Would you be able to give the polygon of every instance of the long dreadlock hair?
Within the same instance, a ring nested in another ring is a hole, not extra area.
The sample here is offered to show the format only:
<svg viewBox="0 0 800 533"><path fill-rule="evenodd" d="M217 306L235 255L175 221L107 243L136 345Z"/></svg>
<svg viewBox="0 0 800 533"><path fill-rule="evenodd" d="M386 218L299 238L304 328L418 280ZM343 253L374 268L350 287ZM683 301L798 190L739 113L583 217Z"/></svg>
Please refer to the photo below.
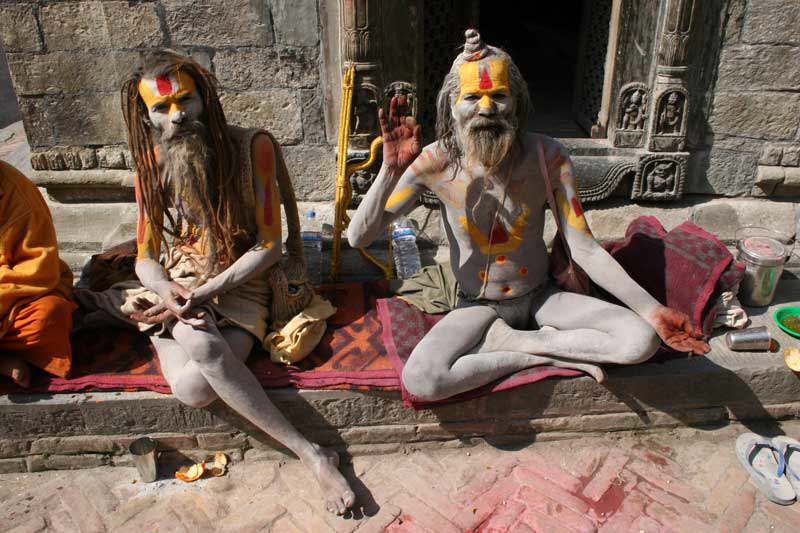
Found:
<svg viewBox="0 0 800 533"><path fill-rule="evenodd" d="M237 257L247 233L243 228L243 214L237 204L241 201L240 164L235 145L230 135L217 92L218 82L213 75L191 58L168 50L160 50L144 58L141 65L132 72L121 88L121 106L128 133L128 142L134 161L141 196L146 214L158 235L170 234L178 243L183 240L183 218L180 212L176 218L168 210L174 205L166 183L161 178L155 156L153 134L148 117L148 111L139 94L139 83L144 78L151 79L180 71L192 76L203 103L208 146L210 154L207 182L202 188L203 207L207 209L206 224L210 254L207 270L212 270L218 265L228 267ZM169 226L164 226L164 216L169 220Z"/></svg>

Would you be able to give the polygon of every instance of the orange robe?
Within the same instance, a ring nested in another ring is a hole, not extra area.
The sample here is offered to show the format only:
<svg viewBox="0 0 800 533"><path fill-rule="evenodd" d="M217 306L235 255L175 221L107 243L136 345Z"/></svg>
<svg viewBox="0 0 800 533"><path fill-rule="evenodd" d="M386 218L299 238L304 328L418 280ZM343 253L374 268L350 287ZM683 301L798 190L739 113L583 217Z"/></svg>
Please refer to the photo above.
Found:
<svg viewBox="0 0 800 533"><path fill-rule="evenodd" d="M34 184L8 163L0 161L0 355L13 354L46 371L65 378L70 370L72 358L69 336L71 325L71 314L76 306L71 302L72 272L58 256L56 236L50 212L42 196Z"/></svg>

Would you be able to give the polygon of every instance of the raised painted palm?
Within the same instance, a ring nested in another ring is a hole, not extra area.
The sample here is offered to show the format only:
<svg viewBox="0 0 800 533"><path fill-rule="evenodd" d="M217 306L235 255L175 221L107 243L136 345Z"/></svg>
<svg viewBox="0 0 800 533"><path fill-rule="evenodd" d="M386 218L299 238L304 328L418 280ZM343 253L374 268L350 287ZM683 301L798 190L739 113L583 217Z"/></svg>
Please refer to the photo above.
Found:
<svg viewBox="0 0 800 533"><path fill-rule="evenodd" d="M379 119L383 140L383 165L401 175L420 153L422 141L421 128L413 117L406 115L406 98L394 96L390 102L388 119L382 107L379 111Z"/></svg>

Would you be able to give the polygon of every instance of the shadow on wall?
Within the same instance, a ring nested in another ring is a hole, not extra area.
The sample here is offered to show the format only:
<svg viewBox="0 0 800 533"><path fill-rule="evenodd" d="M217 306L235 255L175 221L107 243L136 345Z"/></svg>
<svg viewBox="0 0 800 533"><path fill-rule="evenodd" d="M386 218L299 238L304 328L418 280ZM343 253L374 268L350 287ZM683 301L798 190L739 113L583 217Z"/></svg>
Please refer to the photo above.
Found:
<svg viewBox="0 0 800 533"><path fill-rule="evenodd" d="M0 129L19 120L20 116L18 104L15 92L12 85L10 74L5 54L2 48L0 48Z"/></svg>

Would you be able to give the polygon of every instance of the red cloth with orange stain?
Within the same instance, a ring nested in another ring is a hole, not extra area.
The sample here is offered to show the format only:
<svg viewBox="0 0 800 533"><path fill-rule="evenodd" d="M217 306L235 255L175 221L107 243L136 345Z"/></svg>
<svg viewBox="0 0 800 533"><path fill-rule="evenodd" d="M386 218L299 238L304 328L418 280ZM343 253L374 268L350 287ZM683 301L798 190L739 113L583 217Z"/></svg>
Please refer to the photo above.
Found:
<svg viewBox="0 0 800 533"><path fill-rule="evenodd" d="M68 333L71 326L71 312L75 307L70 301L72 285L72 274L66 264L59 259L55 231L49 210L37 187L11 165L0 161L0 353L17 355L36 366L60 376L66 376L71 366L71 352Z"/></svg>

